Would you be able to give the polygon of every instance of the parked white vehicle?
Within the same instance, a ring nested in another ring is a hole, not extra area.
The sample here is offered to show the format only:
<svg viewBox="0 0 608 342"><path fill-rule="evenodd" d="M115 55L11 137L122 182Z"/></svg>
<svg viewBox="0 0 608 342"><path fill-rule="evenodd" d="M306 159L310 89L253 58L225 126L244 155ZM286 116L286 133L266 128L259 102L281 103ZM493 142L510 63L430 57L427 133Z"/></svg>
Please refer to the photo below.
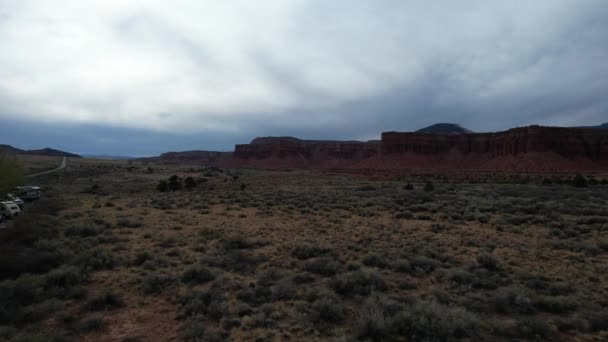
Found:
<svg viewBox="0 0 608 342"><path fill-rule="evenodd" d="M18 205L11 201L2 201L4 202L0 202L0 211L8 218L12 217L17 216L21 213L21 211Z"/></svg>
<svg viewBox="0 0 608 342"><path fill-rule="evenodd" d="M24 201L20 198L10 193L8 194L7 195L7 200L13 202L18 205L20 209L23 209Z"/></svg>

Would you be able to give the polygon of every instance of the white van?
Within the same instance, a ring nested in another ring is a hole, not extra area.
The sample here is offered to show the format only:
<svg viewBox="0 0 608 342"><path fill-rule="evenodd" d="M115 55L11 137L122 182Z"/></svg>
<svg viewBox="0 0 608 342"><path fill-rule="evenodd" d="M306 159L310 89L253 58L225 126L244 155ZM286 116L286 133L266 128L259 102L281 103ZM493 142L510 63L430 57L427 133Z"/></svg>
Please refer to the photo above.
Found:
<svg viewBox="0 0 608 342"><path fill-rule="evenodd" d="M0 210L7 218L15 216L18 216L21 212L21 211L18 205L13 202L9 201L2 201L4 202L0 202Z"/></svg>
<svg viewBox="0 0 608 342"><path fill-rule="evenodd" d="M7 197L7 201L13 202L18 205L21 210L23 209L24 201L20 198L10 193L5 197Z"/></svg>

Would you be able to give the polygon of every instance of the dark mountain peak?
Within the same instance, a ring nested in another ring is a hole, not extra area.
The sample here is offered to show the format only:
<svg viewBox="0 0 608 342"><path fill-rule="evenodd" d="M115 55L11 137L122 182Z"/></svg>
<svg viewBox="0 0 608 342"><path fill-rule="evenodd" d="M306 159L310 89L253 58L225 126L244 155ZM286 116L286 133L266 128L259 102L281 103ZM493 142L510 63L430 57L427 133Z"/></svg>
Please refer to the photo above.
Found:
<svg viewBox="0 0 608 342"><path fill-rule="evenodd" d="M443 134L459 134L474 133L474 132L461 126L457 124L451 123L438 123L421 129L415 132L420 133Z"/></svg>
<svg viewBox="0 0 608 342"><path fill-rule="evenodd" d="M50 148L45 148L37 150L25 150L19 149L9 145L0 145L0 153L13 154L41 155L44 156L58 156L63 157L82 158L82 156L75 154L62 151Z"/></svg>

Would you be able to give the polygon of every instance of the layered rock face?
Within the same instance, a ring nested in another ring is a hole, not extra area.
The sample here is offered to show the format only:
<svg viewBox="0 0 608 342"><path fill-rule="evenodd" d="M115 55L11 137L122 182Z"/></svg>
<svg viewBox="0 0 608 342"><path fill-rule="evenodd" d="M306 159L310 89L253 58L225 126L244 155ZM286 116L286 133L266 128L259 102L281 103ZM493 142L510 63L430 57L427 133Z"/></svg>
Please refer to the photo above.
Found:
<svg viewBox="0 0 608 342"><path fill-rule="evenodd" d="M579 129L552 127L530 126L529 127L517 128L502 132L453 135L443 135L412 133L386 132L382 134L382 154L406 153L411 152L426 155L444 154L455 150L464 154L484 154L490 157L509 156L515 156L528 153L537 153L552 152L569 159L583 158L593 161L608 161L608 131L588 129Z"/></svg>
<svg viewBox="0 0 608 342"><path fill-rule="evenodd" d="M581 170L601 170L608 169L608 130L530 126L494 133L437 134L401 132L383 132L381 141L358 142L354 141L318 141L304 140L288 137L272 137L256 138L249 144L237 145L233 157L224 166L239 167L243 166L270 169L296 168L393 169L467 169L491 171L540 172L555 172Z"/></svg>
<svg viewBox="0 0 608 342"><path fill-rule="evenodd" d="M380 141L370 141L366 142L354 141L327 141L305 140L289 137L265 137L255 139L249 144L236 145L233 155L234 165L243 164L247 166L278 168L323 167L337 166L343 162L361 160L377 155L380 151Z"/></svg>
<svg viewBox="0 0 608 342"><path fill-rule="evenodd" d="M530 126L493 133L475 133L447 134L399 132L383 132L381 140L363 142L359 141L335 141L303 140L291 137L260 137L247 144L236 145L234 152L191 151L166 153L153 159L163 162L191 162L205 165L231 168L246 167L265 169L346 169L354 171L361 170L443 169L521 172L542 172L603 171L608 170L608 130L597 127L581 128L569 128Z"/></svg>
<svg viewBox="0 0 608 342"><path fill-rule="evenodd" d="M143 158L138 159L142 161L147 161L171 163L176 163L189 162L206 165L213 166L231 158L232 156L232 152L221 152L211 151L193 150L195 151L171 152L164 153L157 157Z"/></svg>

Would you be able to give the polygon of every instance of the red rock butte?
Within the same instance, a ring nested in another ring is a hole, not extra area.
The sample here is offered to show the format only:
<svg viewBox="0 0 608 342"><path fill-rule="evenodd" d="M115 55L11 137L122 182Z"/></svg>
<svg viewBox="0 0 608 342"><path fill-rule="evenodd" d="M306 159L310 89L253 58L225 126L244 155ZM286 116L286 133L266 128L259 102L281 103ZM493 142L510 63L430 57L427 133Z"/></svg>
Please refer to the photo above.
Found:
<svg viewBox="0 0 608 342"><path fill-rule="evenodd" d="M225 152L190 151L165 154L160 157L161 161L195 160L208 165L235 168L251 168L275 170L285 169L358 170L398 170L417 169L494 171L517 172L547 172L608 171L608 129L547 127L541 126L528 126L500 132L488 133L440 134L411 132L383 132L380 140L365 141L335 141L303 140L291 137L264 137L254 139L250 144L237 144L233 153Z"/></svg>

